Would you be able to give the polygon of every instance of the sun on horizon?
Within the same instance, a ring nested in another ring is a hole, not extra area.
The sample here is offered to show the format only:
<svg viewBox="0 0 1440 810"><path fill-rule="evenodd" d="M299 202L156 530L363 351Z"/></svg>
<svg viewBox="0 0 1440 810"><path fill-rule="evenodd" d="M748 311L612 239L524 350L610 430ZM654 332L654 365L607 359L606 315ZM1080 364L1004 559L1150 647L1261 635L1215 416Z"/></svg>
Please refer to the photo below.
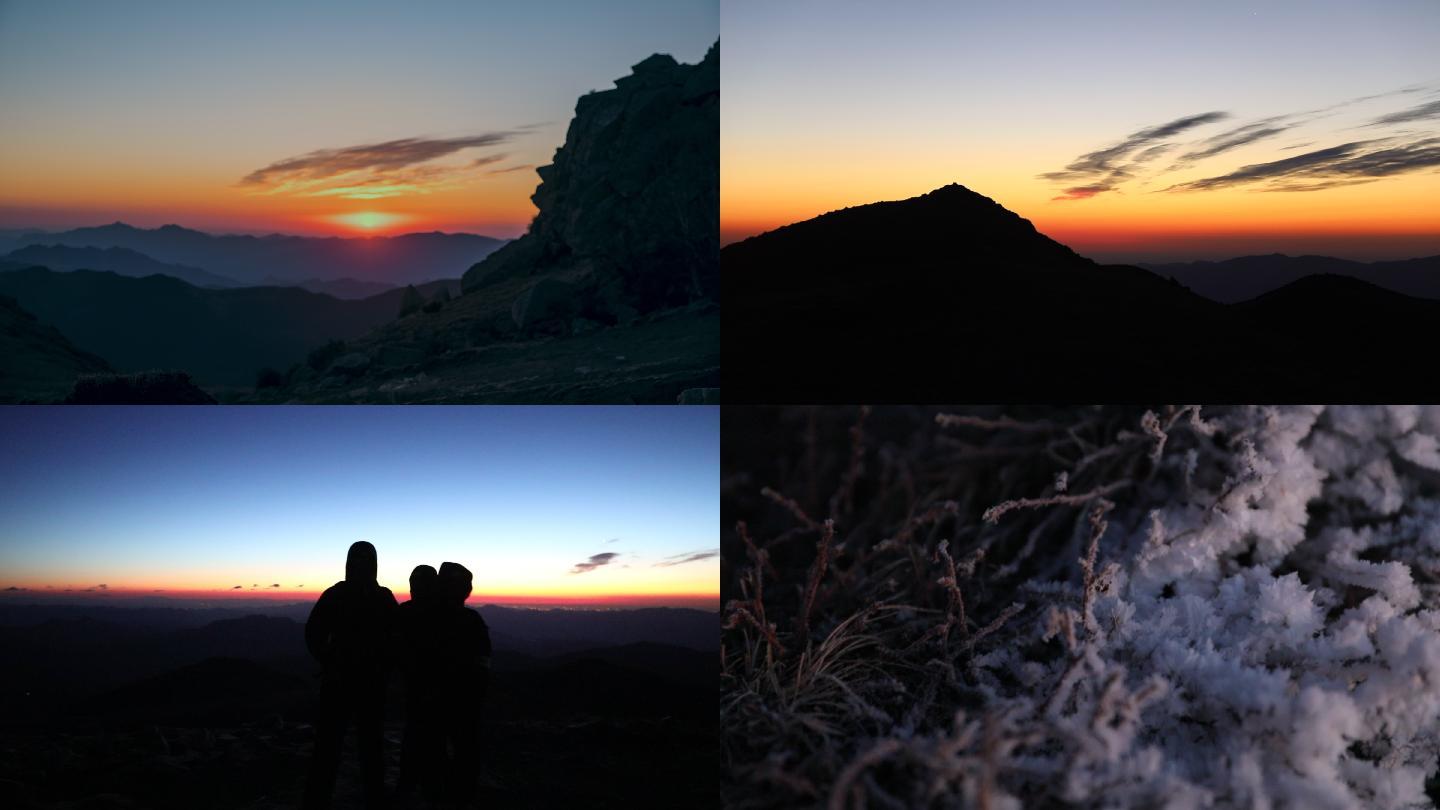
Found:
<svg viewBox="0 0 1440 810"><path fill-rule="evenodd" d="M349 232L370 235L376 235L394 232L413 222L415 218L404 214L375 211L360 211L330 215L327 219Z"/></svg>

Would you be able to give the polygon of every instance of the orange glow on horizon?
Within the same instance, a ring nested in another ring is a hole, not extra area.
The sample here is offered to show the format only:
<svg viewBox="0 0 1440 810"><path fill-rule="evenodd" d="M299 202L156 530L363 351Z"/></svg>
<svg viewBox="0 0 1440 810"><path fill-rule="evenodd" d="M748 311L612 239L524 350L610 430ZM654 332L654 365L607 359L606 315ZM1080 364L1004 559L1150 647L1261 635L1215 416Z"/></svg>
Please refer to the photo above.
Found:
<svg viewBox="0 0 1440 810"><path fill-rule="evenodd" d="M1427 203L1440 189L1438 176L1421 174L1391 178L1386 181L1309 193L1282 193L1235 189L1198 193L1131 192L1075 201L1055 201L1052 187L1032 179L1037 168L1012 166L1006 171L995 165L953 172L948 176L912 167L887 177L856 173L843 184L822 182L808 171L775 167L762 184L752 168L726 169L722 180L721 239L724 245L846 207L911 198L956 181L1031 221L1039 231L1086 256L1088 251L1183 253L1211 248L1231 255L1278 252L1406 258L1440 253L1440 210ZM777 188L777 177L795 175L794 188Z"/></svg>
<svg viewBox="0 0 1440 810"><path fill-rule="evenodd" d="M312 601L318 598L325 588L232 588L164 589L137 587L119 587L100 589L93 587L53 587L41 585L3 593L10 599L37 598L101 599L105 598L128 599L143 597L198 601L259 600L270 602ZM598 607L621 608L656 607L682 607L718 611L720 604L718 589L714 592L640 593L616 593L558 594L475 591L466 602L472 606L488 604L507 606L561 608ZM410 598L408 590L391 588L397 600L404 601Z"/></svg>
<svg viewBox="0 0 1440 810"><path fill-rule="evenodd" d="M61 174L47 168L62 162L58 158L22 164L0 160L5 182L0 188L0 227L51 230L103 225L119 221L148 229L171 223L212 233L290 234L327 236L384 235L416 231L465 232L510 239L523 234L537 211L529 199L539 180L533 172L512 172L491 176L460 187L388 197L387 206L403 207L403 213L376 207L375 201L323 197L250 195L235 187L234 178L245 171L243 162L226 167L200 165L153 170L113 161L102 164L83 161ZM371 217L372 213L401 218L382 221Z"/></svg>

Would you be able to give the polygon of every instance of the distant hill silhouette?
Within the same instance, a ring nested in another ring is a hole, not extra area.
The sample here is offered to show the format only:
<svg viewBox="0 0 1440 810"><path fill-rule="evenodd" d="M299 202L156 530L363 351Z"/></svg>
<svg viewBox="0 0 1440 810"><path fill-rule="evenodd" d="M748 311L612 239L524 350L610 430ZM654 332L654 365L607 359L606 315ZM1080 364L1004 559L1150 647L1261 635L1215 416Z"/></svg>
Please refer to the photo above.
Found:
<svg viewBox="0 0 1440 810"><path fill-rule="evenodd" d="M13 296L25 310L53 325L81 347L94 351L118 371L139 371L156 368L186 370L202 385L254 385L258 369L269 366L282 370L305 359L308 352L329 340L354 338L397 316L402 290L393 290L366 299L346 301L292 287L248 287L218 290L202 289L166 276L132 278L104 272L80 271L58 273L40 267L0 273L0 294ZM458 282L435 282L423 287L429 296L442 286L457 290Z"/></svg>
<svg viewBox="0 0 1440 810"><path fill-rule="evenodd" d="M80 228L59 232L30 232L16 238L15 245L51 245L104 248L119 247L138 252L161 262L189 266L251 285L270 277L289 281L350 279L400 285L460 277L468 267L505 244L504 240L472 234L416 233L390 237L330 237L214 235L174 225L146 230L118 222L110 225Z"/></svg>
<svg viewBox="0 0 1440 810"><path fill-rule="evenodd" d="M9 295L0 295L0 403L27 401L54 401L66 396L78 375L110 371L110 365L100 357L77 348L57 329L40 321Z"/></svg>
<svg viewBox="0 0 1440 810"><path fill-rule="evenodd" d="M58 245L30 245L0 257L7 261L30 265L43 266L56 271L68 271L81 269L113 272L122 276L141 277L158 274L170 276L199 287L220 288L240 286L238 281L197 268L161 262L136 251L118 247L101 248Z"/></svg>
<svg viewBox="0 0 1440 810"><path fill-rule="evenodd" d="M1400 296L1356 280L1344 286L1322 278L1277 289L1263 300L1226 307L1141 267L1098 265L1039 233L1028 221L958 184L919 197L845 209L735 243L721 250L726 317L723 342L729 378L727 402L1164 401L1409 401L1440 389L1421 373L1425 326L1440 319L1440 302Z"/></svg>
<svg viewBox="0 0 1440 810"><path fill-rule="evenodd" d="M1170 277L1205 297L1224 303L1234 303L1251 299L1308 276L1323 274L1349 276L1397 292L1416 297L1440 299L1440 256L1366 263L1321 256L1290 256L1281 254L1240 257L1221 261L1201 261L1185 263L1142 263L1141 266L1164 277Z"/></svg>

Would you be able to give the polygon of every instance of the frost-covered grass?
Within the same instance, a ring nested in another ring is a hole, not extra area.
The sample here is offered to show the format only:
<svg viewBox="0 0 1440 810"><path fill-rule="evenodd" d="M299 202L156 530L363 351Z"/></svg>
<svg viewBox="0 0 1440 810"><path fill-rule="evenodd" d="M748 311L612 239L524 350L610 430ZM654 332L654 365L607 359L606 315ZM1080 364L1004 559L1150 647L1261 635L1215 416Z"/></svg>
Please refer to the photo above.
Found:
<svg viewBox="0 0 1440 810"><path fill-rule="evenodd" d="M1158 407L1150 409L837 409L730 412L724 428L725 620L721 690L722 791L729 807L1173 807L1337 808L1431 806L1440 739L1440 407Z"/></svg>

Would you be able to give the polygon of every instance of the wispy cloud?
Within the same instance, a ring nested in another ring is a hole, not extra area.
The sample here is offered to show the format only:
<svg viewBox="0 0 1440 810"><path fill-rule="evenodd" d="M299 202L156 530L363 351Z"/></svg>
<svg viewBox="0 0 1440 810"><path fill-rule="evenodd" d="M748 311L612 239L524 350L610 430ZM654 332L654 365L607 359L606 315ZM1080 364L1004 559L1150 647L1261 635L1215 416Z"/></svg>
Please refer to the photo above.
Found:
<svg viewBox="0 0 1440 810"><path fill-rule="evenodd" d="M468 176L476 168L496 163L507 158L504 154L482 156L462 164L437 164L433 162L468 149L495 147L513 141L520 133L513 131L498 131L453 138L406 138L378 143L319 150L277 161L250 173L239 181L239 186L258 194L290 194L302 196L339 196L358 199L370 199L407 194L423 194L449 187Z"/></svg>
<svg viewBox="0 0 1440 810"><path fill-rule="evenodd" d="M654 563L652 567L668 567L717 557L719 553L718 550L705 550L670 556L659 562Z"/></svg>
<svg viewBox="0 0 1440 810"><path fill-rule="evenodd" d="M1415 171L1440 167L1440 136L1407 140L1391 138L1349 142L1279 160L1243 166L1229 173L1173 185L1165 191L1201 191L1259 183L1266 184L1263 190L1286 191L1313 191Z"/></svg>
<svg viewBox="0 0 1440 810"><path fill-rule="evenodd" d="M1285 115L1254 122L1224 132L1200 142L1197 148L1188 151L1180 156L1179 163L1186 163L1213 157L1252 143L1284 133L1295 124L1285 124Z"/></svg>
<svg viewBox="0 0 1440 810"><path fill-rule="evenodd" d="M1162 191L1204 191L1257 183L1265 191L1314 191L1372 181L1385 177L1435 166L1435 131L1419 132L1398 127L1440 119L1440 100L1434 97L1434 84L1418 84L1392 91L1354 97L1322 107L1258 118L1207 137L1193 139L1192 130L1230 117L1228 113L1216 111L1187 116L1133 132L1115 143L1080 155L1062 169L1037 176L1063 186L1053 201L1084 201L1109 192L1118 192L1133 179L1142 187L1164 174L1192 168L1197 163L1223 158L1241 149L1306 127L1308 135L1316 134L1310 125L1358 106L1396 101L1423 91L1431 94L1425 102L1376 117L1356 128L1391 126L1389 136L1360 141L1351 136L1346 143L1262 163L1251 163L1198 179L1170 185ZM1313 146L1318 141L1313 139L1271 149L1278 154ZM1173 150L1179 155L1160 170L1149 163ZM1181 148L1176 140L1192 139ZM1331 132L1346 131L1337 125Z"/></svg>
<svg viewBox="0 0 1440 810"><path fill-rule="evenodd" d="M1213 111L1184 117L1165 123L1136 131L1120 141L1109 146L1083 154L1069 163L1063 171L1050 172L1039 175L1043 179L1063 182L1088 179L1101 175L1109 174L1118 169L1125 171L1120 162L1142 150L1149 151L1158 142L1193 128L1227 118L1229 113Z"/></svg>
<svg viewBox="0 0 1440 810"><path fill-rule="evenodd" d="M497 175L532 169L536 168L534 164L525 164L490 170L485 173L488 175Z"/></svg>
<svg viewBox="0 0 1440 810"><path fill-rule="evenodd" d="M1109 182L1068 188L1060 195L1051 199L1055 201L1078 200L1088 199L1096 195L1113 189L1114 185Z"/></svg>
<svg viewBox="0 0 1440 810"><path fill-rule="evenodd" d="M1063 170L1044 173L1038 176L1049 181L1078 184L1066 188L1063 193L1052 200L1059 201L1088 199L1102 193L1115 190L1118 185L1132 178L1135 167L1149 162L1173 148L1174 144L1161 142L1194 128L1228 118L1230 114L1219 111L1212 111L1184 117L1134 132L1118 142L1097 150L1083 154L1071 161Z"/></svg>
<svg viewBox="0 0 1440 810"><path fill-rule="evenodd" d="M591 556L587 561L576 564L569 573L574 574L586 573L608 564L620 554L612 552L606 552Z"/></svg>
<svg viewBox="0 0 1440 810"><path fill-rule="evenodd" d="M1369 125L1373 126L1398 124L1431 119L1440 119L1440 98L1408 109L1375 118Z"/></svg>

